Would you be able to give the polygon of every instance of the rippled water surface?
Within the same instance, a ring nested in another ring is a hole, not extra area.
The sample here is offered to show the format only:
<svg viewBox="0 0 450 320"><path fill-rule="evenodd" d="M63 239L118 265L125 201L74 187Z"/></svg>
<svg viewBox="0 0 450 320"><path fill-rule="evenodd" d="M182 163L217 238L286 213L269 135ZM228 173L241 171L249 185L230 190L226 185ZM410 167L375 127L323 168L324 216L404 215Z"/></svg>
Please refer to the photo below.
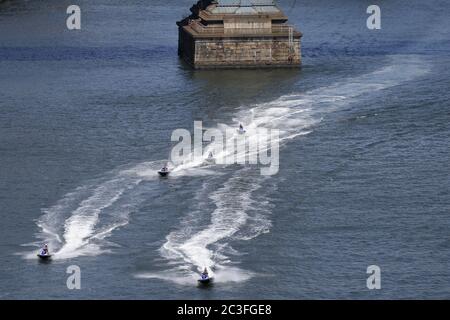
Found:
<svg viewBox="0 0 450 320"><path fill-rule="evenodd" d="M444 1L378 1L382 9L382 30L371 31L366 28L367 4L363 1L278 1L290 19L304 34L302 70L228 70L192 71L178 59L176 21L186 14L193 1L78 1L82 11L82 31L68 31L65 25L67 1L16 1L0 2L0 250L1 299L25 298L214 299L255 298L281 299L322 298L450 298L449 257L449 174L450 72L448 4ZM168 179L160 179L155 172L168 160L173 143L169 140L174 129L185 128L192 131L196 119L209 128L234 127L243 122L250 136L257 128L280 129L280 170L275 176L262 176L257 166L190 163L176 169ZM382 289L373 291L366 289L367 265L379 265L382 272ZM71 291L66 288L67 266L79 265L82 273L82 290ZM209 291L196 288L197 273L204 266L212 267L216 282ZM48 242L54 256L52 263L39 263L35 255L42 242Z"/></svg>

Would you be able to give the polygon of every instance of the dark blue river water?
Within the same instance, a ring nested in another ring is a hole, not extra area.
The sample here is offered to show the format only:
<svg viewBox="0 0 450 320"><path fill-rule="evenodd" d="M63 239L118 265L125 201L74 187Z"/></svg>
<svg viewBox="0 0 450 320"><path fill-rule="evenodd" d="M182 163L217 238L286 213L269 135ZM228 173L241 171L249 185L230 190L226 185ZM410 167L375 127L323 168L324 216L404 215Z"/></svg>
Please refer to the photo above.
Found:
<svg viewBox="0 0 450 320"><path fill-rule="evenodd" d="M368 30L366 25L368 1L334 1L328 0L278 1L290 19L304 34L302 70L242 70L192 71L177 58L177 30L175 22L188 12L193 0L120 1L116 0L77 1L82 11L82 30L68 31L65 23L68 0L24 1L0 2L0 244L0 299L178 299L229 299L246 298L289 299L325 299L450 298L449 180L450 104L450 35L449 4L445 1L377 1L382 11L382 30ZM159 179L155 172L168 160L173 143L169 140L174 129L183 128L192 131L196 119L211 128L220 125L280 129L280 170L275 176L261 176L259 168L249 165L186 165L167 179ZM196 277L203 266L213 268L216 284L207 290L196 288ZM368 265L378 265L381 270L381 290L369 290L366 286ZM81 290L67 290L67 266L78 265L81 270ZM40 263L34 255L44 241L56 255L51 263Z"/></svg>

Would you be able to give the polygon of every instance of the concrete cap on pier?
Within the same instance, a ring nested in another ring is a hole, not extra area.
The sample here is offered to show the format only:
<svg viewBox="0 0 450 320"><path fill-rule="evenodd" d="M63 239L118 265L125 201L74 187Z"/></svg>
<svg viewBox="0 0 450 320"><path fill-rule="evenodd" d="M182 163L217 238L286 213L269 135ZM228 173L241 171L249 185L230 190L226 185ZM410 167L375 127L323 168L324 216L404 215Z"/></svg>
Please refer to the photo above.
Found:
<svg viewBox="0 0 450 320"><path fill-rule="evenodd" d="M281 11L273 0L218 0L212 2L213 6L209 7L208 10L213 14L232 14L243 15L274 14L281 13Z"/></svg>

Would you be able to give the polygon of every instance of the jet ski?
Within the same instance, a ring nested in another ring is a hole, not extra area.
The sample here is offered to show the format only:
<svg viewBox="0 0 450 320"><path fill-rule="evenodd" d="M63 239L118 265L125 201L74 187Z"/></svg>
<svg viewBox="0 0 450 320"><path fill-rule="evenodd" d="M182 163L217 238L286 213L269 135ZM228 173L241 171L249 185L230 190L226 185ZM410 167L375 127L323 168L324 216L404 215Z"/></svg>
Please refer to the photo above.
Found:
<svg viewBox="0 0 450 320"><path fill-rule="evenodd" d="M37 255L40 259L45 260L46 260L50 259L52 255L49 252L47 244L44 245L44 246Z"/></svg>
<svg viewBox="0 0 450 320"><path fill-rule="evenodd" d="M211 278L206 274L207 275L203 274L202 274L200 279L198 279L198 283L201 285L207 285L211 283L212 282L212 278Z"/></svg>
<svg viewBox="0 0 450 320"><path fill-rule="evenodd" d="M158 171L158 174L163 177L167 176L170 172L169 170L166 166L162 168Z"/></svg>
<svg viewBox="0 0 450 320"><path fill-rule="evenodd" d="M206 285L210 284L211 280L212 282L211 278L207 277L208 278L204 278L198 279L199 284L204 285Z"/></svg>
<svg viewBox="0 0 450 320"><path fill-rule="evenodd" d="M212 278L211 277L210 278L207 270L205 267L205 269L201 274L201 276L199 280L198 278L198 283L202 285L207 285L211 283L212 282Z"/></svg>
<svg viewBox="0 0 450 320"><path fill-rule="evenodd" d="M40 259L45 260L49 260L52 256L52 255L48 253L46 254L38 253L37 255Z"/></svg>

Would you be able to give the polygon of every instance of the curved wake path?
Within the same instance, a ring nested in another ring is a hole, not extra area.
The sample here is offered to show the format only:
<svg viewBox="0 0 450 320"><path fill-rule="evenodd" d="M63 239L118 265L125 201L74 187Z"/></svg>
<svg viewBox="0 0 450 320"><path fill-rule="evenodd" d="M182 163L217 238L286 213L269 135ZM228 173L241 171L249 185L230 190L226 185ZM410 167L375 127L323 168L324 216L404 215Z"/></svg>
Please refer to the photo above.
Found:
<svg viewBox="0 0 450 320"><path fill-rule="evenodd" d="M167 277L166 273L145 273L137 276L145 278L157 278L174 281L181 284L192 284L202 269L206 266L218 281L242 281L252 276L251 272L237 269L224 251L234 255L239 254L230 247L230 241L240 240L244 241L252 239L269 230L271 223L269 217L270 211L270 203L264 195L255 193L269 177L260 176L258 171L246 167L237 171L217 190L208 195L215 207L209 217L209 224L201 230L194 229L199 220L192 219L192 214L188 215L189 219L183 221L179 229L169 234L160 249L161 255L169 261L171 265L178 264ZM236 115L232 127L237 127L237 123L244 123L249 135L257 128L280 129L279 143L282 145L299 136L308 134L328 113L338 110L354 101L359 97L392 87L426 74L428 70L427 65L418 56L393 56L389 65L371 73L301 94L284 96L271 102L261 104L243 110ZM199 199L206 192L202 189L198 194ZM232 156L230 153L222 156ZM197 209L194 214L199 214Z"/></svg>
<svg viewBox="0 0 450 320"><path fill-rule="evenodd" d="M254 274L233 266L230 256L240 255L229 245L233 241L248 241L271 229L269 196L256 191L267 185L266 180L271 179L271 185L276 185L276 179L259 175L259 171L249 165L236 170L223 182L221 187L211 192L218 168L211 165L208 170L200 168L205 163L193 162L174 168L171 176L206 175L213 178L205 179L203 187L196 195L198 206L188 213L176 231L170 232L160 250L161 256L174 266L169 279L166 273L141 274L137 277L160 278L190 284L195 280L199 270L207 266L214 273L217 281L241 281L249 278ZM156 187L150 182L157 178L156 170L160 168L163 161L141 163L133 167L108 174L102 179L78 188L64 197L52 207L36 222L41 231L38 236L39 242L32 244L39 247L44 241L49 243L56 259L66 259L89 255L93 256L110 251L107 247L113 245L105 240L117 229L128 224L132 212L153 193L144 188ZM279 143L283 145L299 136L307 134L329 113L338 110L358 98L402 83L423 75L427 72L427 66L420 58L413 56L395 56L389 65L377 71L338 83L301 94L284 96L271 102L259 104L238 112L231 127L237 127L236 123L243 122L251 139L257 139L252 134L256 128L280 129ZM36 251L25 254L25 258L35 258ZM233 154L223 154L227 158Z"/></svg>
<svg viewBox="0 0 450 320"><path fill-rule="evenodd" d="M113 244L106 241L113 231L128 224L130 219L130 213L137 209L140 203L145 200L145 194L141 189L143 184L156 178L156 169L159 162L150 162L140 164L132 168L111 173L104 178L78 188L74 191L67 194L52 207L44 210L44 215L37 220L37 224L41 231L37 236L41 240L28 245L41 246L43 242L48 242L55 259L68 259L83 256L93 256L110 251L104 248ZM24 255L26 259L36 258L37 249Z"/></svg>

